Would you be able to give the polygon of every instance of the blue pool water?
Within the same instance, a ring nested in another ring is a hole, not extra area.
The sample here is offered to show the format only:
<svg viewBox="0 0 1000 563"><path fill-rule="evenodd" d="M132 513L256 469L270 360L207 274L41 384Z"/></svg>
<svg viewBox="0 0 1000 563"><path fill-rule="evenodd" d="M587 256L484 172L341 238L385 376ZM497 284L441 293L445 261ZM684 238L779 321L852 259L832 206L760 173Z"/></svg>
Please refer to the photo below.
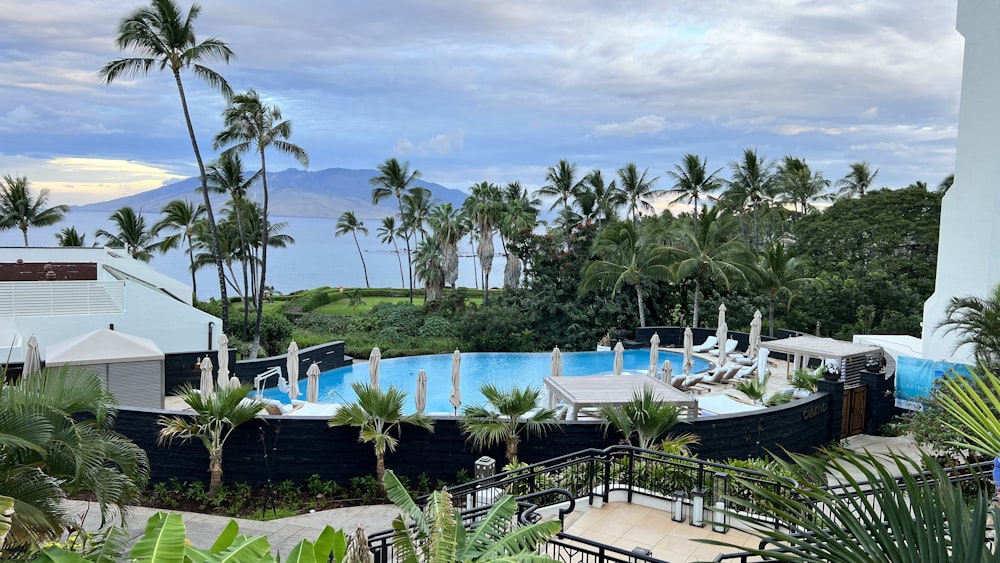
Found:
<svg viewBox="0 0 1000 563"><path fill-rule="evenodd" d="M502 388L531 386L541 388L544 377L549 376L551 353L463 353L461 364L461 388L464 405L485 402L478 390L485 383L492 383ZM385 389L391 385L403 390L409 395L404 408L405 412L414 412L413 398L418 370L425 369L428 381L427 413L453 413L448 399L451 388L452 354L443 354L383 359L380 364L379 386ZM320 377L319 402L348 403L357 400L351 384L355 382L369 382L368 362L360 362L352 365L325 372ZM610 351L563 352L563 375L568 376L607 374L612 373L614 353ZM624 370L645 373L649 366L649 350L625 350L624 355ZM674 373L681 373L682 354L660 350L659 361L671 360ZM265 397L288 402L288 395L272 387L264 392ZM705 361L695 358L695 372L702 371L710 367ZM298 382L301 400L305 397L306 381L301 375Z"/></svg>

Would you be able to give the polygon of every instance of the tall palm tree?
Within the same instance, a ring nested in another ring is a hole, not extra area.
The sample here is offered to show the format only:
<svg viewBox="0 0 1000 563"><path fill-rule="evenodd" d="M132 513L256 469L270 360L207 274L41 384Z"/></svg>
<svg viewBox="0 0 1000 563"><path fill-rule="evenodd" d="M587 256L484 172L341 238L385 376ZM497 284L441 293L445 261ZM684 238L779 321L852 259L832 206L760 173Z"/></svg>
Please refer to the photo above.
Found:
<svg viewBox="0 0 1000 563"><path fill-rule="evenodd" d="M61 247L81 247L85 246L85 234L77 232L75 225L61 229L55 236L57 240L57 244Z"/></svg>
<svg viewBox="0 0 1000 563"><path fill-rule="evenodd" d="M194 23L202 9L194 3L185 16L173 0L151 0L150 6L137 9L120 21L116 42L120 50L135 50L140 56L116 59L103 66L98 73L108 85L120 78L128 78L147 74L151 68L169 69L175 81L190 139L199 171L209 229L215 257L220 291L221 315L224 332L228 331L229 317L229 305L222 254L213 210L207 189L206 170L202 159L190 114L180 70L192 70L196 76L228 98L233 92L224 77L202 63L210 61L228 62L235 55L226 43L213 37L200 42L196 41Z"/></svg>
<svg viewBox="0 0 1000 563"><path fill-rule="evenodd" d="M731 162L732 176L727 183L727 190L721 199L726 204L726 208L736 211L742 216L747 211L751 212L753 220L751 247L755 253L759 253L760 245L759 211L776 195L777 179L774 163L759 155L756 149L745 148L741 160Z"/></svg>
<svg viewBox="0 0 1000 563"><path fill-rule="evenodd" d="M305 150L287 140L292 135L292 123L284 118L279 107L263 103L258 93L251 89L232 97L228 106L223 113L224 129L216 135L212 146L217 149L228 145L227 152L242 154L255 150L260 158L260 176L262 184L263 208L261 231L261 240L267 240L269 231L269 194L267 177L266 154L268 150L274 150L294 158L306 168L310 158ZM258 282L255 286L256 321L250 358L255 359L259 349L263 315L263 298L266 281L268 244L263 244Z"/></svg>
<svg viewBox="0 0 1000 563"><path fill-rule="evenodd" d="M760 258L757 274L760 280L760 286L767 291L768 299L768 312L769 336L774 336L774 310L776 302L780 299L784 302L786 308L790 305L795 292L805 287L819 283L816 278L801 275L804 265L781 241L774 241L766 247Z"/></svg>
<svg viewBox="0 0 1000 563"><path fill-rule="evenodd" d="M459 271L458 243L468 232L470 227L461 209L457 209L450 203L446 202L438 205L431 210L429 224L434 233L434 237L440 247L441 257L441 265L444 275L444 284L454 289L456 285Z"/></svg>
<svg viewBox="0 0 1000 563"><path fill-rule="evenodd" d="M335 227L335 235L337 237L351 233L355 241L358 252L362 262L366 284L366 288L370 288L369 278L368 277L366 264L360 246L357 235L358 231L367 236L369 232L362 221L358 220L353 211L346 211L339 217Z"/></svg>
<svg viewBox="0 0 1000 563"><path fill-rule="evenodd" d="M152 226L152 232L154 236L164 230L176 230L177 232L168 236L161 241L161 251L178 246L179 239L183 239L186 244L190 267L189 266L192 281L193 299L197 303L197 292L196 277L194 267L194 237L198 222L203 220L205 209L202 204L196 204L183 200L171 200L159 211L165 216Z"/></svg>
<svg viewBox="0 0 1000 563"><path fill-rule="evenodd" d="M500 212L501 216L498 226L501 241L506 259L504 274L504 288L509 289L515 289L519 286L523 264L519 248L539 223L538 217L539 211L538 206L542 203L539 199L530 197L526 189L521 186L519 181L509 182L502 190L501 195L502 202Z"/></svg>
<svg viewBox="0 0 1000 563"><path fill-rule="evenodd" d="M778 172L778 184L781 194L782 203L791 203L798 214L805 215L814 210L813 201L830 200L830 198L825 192L831 185L830 181L823 178L821 171L813 172L804 160L787 155L783 160Z"/></svg>
<svg viewBox="0 0 1000 563"><path fill-rule="evenodd" d="M937 186L937 190L939 193L946 194L953 184L955 175L953 172L944 178Z"/></svg>
<svg viewBox="0 0 1000 563"><path fill-rule="evenodd" d="M419 243L414 254L414 267L416 277L424 283L425 291L425 302L436 300L442 296L445 283L445 273L442 263L443 258L441 246L435 237L428 237Z"/></svg>
<svg viewBox="0 0 1000 563"><path fill-rule="evenodd" d="M541 394L540 389L531 387L502 389L491 383L486 383L479 390L486 400L486 404L468 405L463 407L459 426L476 449L481 449L504 443L506 450L506 458L509 464L516 460L522 433L528 436L542 436L551 428L558 425L555 409L538 408Z"/></svg>
<svg viewBox="0 0 1000 563"><path fill-rule="evenodd" d="M849 172L835 184L840 188L839 193L841 197L848 198L856 196L863 197L866 191L870 189L874 181L878 174L879 169L872 170L870 163L866 161L851 163Z"/></svg>
<svg viewBox="0 0 1000 563"><path fill-rule="evenodd" d="M385 452L393 452L397 446L402 425L407 423L433 432L433 420L422 413L403 415L403 405L407 394L392 385L386 391L363 382L355 382L351 384L357 396L358 401L342 406L328 421L329 427L342 426L351 426L359 429L359 442L372 443L376 457L376 473L380 496L385 497Z"/></svg>
<svg viewBox="0 0 1000 563"><path fill-rule="evenodd" d="M145 217L130 206L125 206L115 211L108 219L114 224L114 232L103 229L98 229L95 235L106 239L108 246L125 249L132 258L149 263L154 253L161 250L161 241L156 239L156 234L150 229L146 227Z"/></svg>
<svg viewBox="0 0 1000 563"><path fill-rule="evenodd" d="M643 285L644 280L650 282L665 281L671 278L670 260L668 248L660 244L657 235L650 229L641 227L631 222L620 222L606 227L599 235L594 245L593 253L594 259L587 264L584 270L580 291L585 292L597 287L604 288L610 286L614 296L625 285L634 286L636 294L640 327L646 327Z"/></svg>
<svg viewBox="0 0 1000 563"><path fill-rule="evenodd" d="M407 227L408 231L419 237L419 241L423 240L427 233L425 226L431 212L433 203L431 191L426 188L415 186L402 195L403 222Z"/></svg>
<svg viewBox="0 0 1000 563"><path fill-rule="evenodd" d="M684 155L681 164L674 165L674 170L666 172L675 182L673 188L666 192L677 195L670 203L680 203L685 202L693 204L693 215L696 223L698 219L700 200L703 196L709 198L711 192L717 191L721 187L721 183L716 177L721 168L709 173L707 169L707 159L703 159L697 155L689 153Z"/></svg>
<svg viewBox="0 0 1000 563"><path fill-rule="evenodd" d="M398 261L402 287L405 288L406 284L399 249L396 243L396 238L399 233L395 225L395 216L387 216L382 219L381 223L376 232L381 243L392 245Z"/></svg>
<svg viewBox="0 0 1000 563"><path fill-rule="evenodd" d="M200 440L208 451L210 480L209 495L214 497L222 481L223 473L222 461L224 445L235 429L241 425L254 419L264 406L260 399L248 396L252 388L246 384L235 387L220 387L212 393L201 393L189 384L181 388L178 394L193 411L194 415L164 416L157 421L160 428L158 435L158 443L170 445L177 439L184 443L194 439Z"/></svg>
<svg viewBox="0 0 1000 563"><path fill-rule="evenodd" d="M413 301L413 271L410 239L412 234L405 222L405 215L402 196L410 190L414 181L418 179L421 174L419 170L410 171L408 162L400 163L394 156L378 166L379 175L371 178L368 183L373 186L372 193L372 205L378 205L380 201L388 197L396 197L399 208L400 232L405 242L408 264L409 296L411 305Z"/></svg>
<svg viewBox="0 0 1000 563"><path fill-rule="evenodd" d="M469 188L470 193L463 204L463 210L474 226L474 231L478 242L477 251L483 279L484 305L488 303L489 297L489 278L495 251L493 239L497 225L502 218L503 207L502 194L499 188L494 184L487 182L482 182Z"/></svg>
<svg viewBox="0 0 1000 563"><path fill-rule="evenodd" d="M536 190L535 194L548 197L556 198L549 210L550 212L560 205L567 209L571 208L571 201L576 195L582 182L575 179L576 165L562 158L557 165L548 167L546 177L547 184Z"/></svg>
<svg viewBox="0 0 1000 563"><path fill-rule="evenodd" d="M594 169L585 176L578 191L577 200L586 219L595 221L600 227L604 222L617 219L618 210L626 203L625 193L617 186L616 181L612 180L609 185L605 183L600 169ZM584 210L585 206L589 213Z"/></svg>
<svg viewBox="0 0 1000 563"><path fill-rule="evenodd" d="M691 278L695 281L693 300L693 326L697 327L699 323L699 309L702 286L712 279L725 287L745 282L755 258L746 243L736 234L736 224L731 216L722 214L718 206L710 209L704 208L700 221L679 219L670 233L672 240L669 250L672 256L674 275L679 280Z"/></svg>
<svg viewBox="0 0 1000 563"><path fill-rule="evenodd" d="M664 190L655 189L655 184L659 177L648 178L648 167L640 174L635 163L628 163L617 171L619 182L618 188L627 205L626 215L631 214L633 224L638 221L640 213L653 211L652 201L664 193Z"/></svg>
<svg viewBox="0 0 1000 563"><path fill-rule="evenodd" d="M945 328L945 334L956 333L956 348L965 345L971 345L978 364L995 373L1000 373L1000 285L996 285L986 297L968 296L958 296L951 298L946 309L944 320L938 325L937 329Z"/></svg>
<svg viewBox="0 0 1000 563"><path fill-rule="evenodd" d="M36 198L31 192L27 178L22 176L15 177L5 175L0 186L0 230L16 228L22 231L25 248L28 246L28 227L39 227L50 226L62 220L70 208L66 205L58 205L47 207L49 192L46 188L41 190Z"/></svg>

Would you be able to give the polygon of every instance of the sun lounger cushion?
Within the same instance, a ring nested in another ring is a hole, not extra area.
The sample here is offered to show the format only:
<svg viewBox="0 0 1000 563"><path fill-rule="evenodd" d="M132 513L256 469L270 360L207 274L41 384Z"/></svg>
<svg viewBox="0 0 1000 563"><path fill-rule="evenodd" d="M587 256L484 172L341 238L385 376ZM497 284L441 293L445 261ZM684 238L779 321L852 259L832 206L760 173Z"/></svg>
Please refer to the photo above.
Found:
<svg viewBox="0 0 1000 563"><path fill-rule="evenodd" d="M703 353L716 347L718 343L718 338L713 335L707 337L705 341L701 344L695 346L691 349L695 352Z"/></svg>

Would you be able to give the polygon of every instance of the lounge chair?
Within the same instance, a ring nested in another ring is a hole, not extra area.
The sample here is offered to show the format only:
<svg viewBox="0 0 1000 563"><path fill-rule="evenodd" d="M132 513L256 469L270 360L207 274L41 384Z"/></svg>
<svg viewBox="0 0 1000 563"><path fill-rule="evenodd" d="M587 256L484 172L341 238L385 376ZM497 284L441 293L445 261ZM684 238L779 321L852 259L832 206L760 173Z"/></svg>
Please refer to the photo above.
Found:
<svg viewBox="0 0 1000 563"><path fill-rule="evenodd" d="M717 347L718 342L718 338L713 335L709 335L706 339L702 344L697 345L692 348L693 351L699 353L703 353Z"/></svg>
<svg viewBox="0 0 1000 563"><path fill-rule="evenodd" d="M726 380L726 383L734 382L738 380L751 377L755 375L757 370L757 364L752 364L754 365L740 367L737 371Z"/></svg>
<svg viewBox="0 0 1000 563"><path fill-rule="evenodd" d="M681 390L685 390L684 383L688 376L682 374L671 377L671 385L675 388Z"/></svg>
<svg viewBox="0 0 1000 563"><path fill-rule="evenodd" d="M727 339L725 346L725 353L727 356L733 352L734 352L738 344L738 340ZM717 355L719 351L718 345L705 352L706 354L713 355Z"/></svg>
<svg viewBox="0 0 1000 563"><path fill-rule="evenodd" d="M715 384L723 383L730 378L740 369L739 365L728 364L718 368L703 382L705 383L714 385Z"/></svg>
<svg viewBox="0 0 1000 563"><path fill-rule="evenodd" d="M750 366L756 364L756 358L749 357L742 353L733 353L729 355L729 359L733 361L744 366Z"/></svg>

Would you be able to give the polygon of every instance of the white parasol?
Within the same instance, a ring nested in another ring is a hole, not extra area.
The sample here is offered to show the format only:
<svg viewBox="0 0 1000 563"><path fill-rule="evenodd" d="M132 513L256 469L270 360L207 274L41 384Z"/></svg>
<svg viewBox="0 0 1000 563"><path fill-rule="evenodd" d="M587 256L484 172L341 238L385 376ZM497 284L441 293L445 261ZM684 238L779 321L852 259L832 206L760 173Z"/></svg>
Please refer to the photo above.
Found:
<svg viewBox="0 0 1000 563"><path fill-rule="evenodd" d="M201 361L200 364L201 376L199 389L202 396L205 396L214 393L213 376L213 364L210 357L206 355Z"/></svg>
<svg viewBox="0 0 1000 563"><path fill-rule="evenodd" d="M229 370L229 343L228 338L223 332L218 339L218 347L217 362L218 366L217 381L220 388L225 387L228 381L230 373Z"/></svg>
<svg viewBox="0 0 1000 563"><path fill-rule="evenodd" d="M562 376L562 371L563 373L561 352L558 346L553 348L551 355L550 368L550 377L558 377Z"/></svg>
<svg viewBox="0 0 1000 563"><path fill-rule="evenodd" d="M369 366L370 385L375 388L379 388L379 367L381 359L381 354L380 350L376 345L371 351L369 359Z"/></svg>
<svg viewBox="0 0 1000 563"><path fill-rule="evenodd" d="M682 372L685 376L690 375L694 365L693 360L693 333L690 327L687 327L684 332L683 347L684 358L682 366Z"/></svg>
<svg viewBox="0 0 1000 563"><path fill-rule="evenodd" d="M40 373L41 369L41 359L38 340L33 334L26 342L24 350L22 373L22 377L28 376L33 374Z"/></svg>
<svg viewBox="0 0 1000 563"><path fill-rule="evenodd" d="M654 333L650 339L650 355L649 376L656 378L658 373L659 362L658 362L660 338L658 333Z"/></svg>
<svg viewBox="0 0 1000 563"><path fill-rule="evenodd" d="M624 365L623 356L624 351L624 347L620 340L619 340L614 348L614 356L613 371L614 375L622 375Z"/></svg>
<svg viewBox="0 0 1000 563"><path fill-rule="evenodd" d="M726 320L726 307L724 303L721 303L719 307L719 312L717 330L716 336L718 340L718 366L721 367L727 363L726 351L728 338L728 326Z"/></svg>
<svg viewBox="0 0 1000 563"><path fill-rule="evenodd" d="M319 402L319 377L321 373L320 369L317 363L313 362L307 370L306 374L308 379L306 395L306 401L309 402L315 403Z"/></svg>
<svg viewBox="0 0 1000 563"><path fill-rule="evenodd" d="M672 380L673 365L669 359L668 359L663 362L662 371L662 375L663 381L668 382Z"/></svg>
<svg viewBox="0 0 1000 563"><path fill-rule="evenodd" d="M455 411L456 416L457 414L457 410L462 402L462 397L460 385L460 372L461 356L460 352L457 348L452 355L452 387L449 400Z"/></svg>
<svg viewBox="0 0 1000 563"><path fill-rule="evenodd" d="M290 400L294 400L299 396L298 379L299 371L298 346L294 340L288 346L286 361L287 376L289 387L288 393Z"/></svg>
<svg viewBox="0 0 1000 563"><path fill-rule="evenodd" d="M421 413L425 412L427 399L427 376L424 369L419 369L418 372L414 398L415 407L417 412Z"/></svg>
<svg viewBox="0 0 1000 563"><path fill-rule="evenodd" d="M768 368L768 360L769 352L767 348L762 347L758 349L757 362L757 374L759 381L763 382L765 380Z"/></svg>
<svg viewBox="0 0 1000 563"><path fill-rule="evenodd" d="M761 343L762 315L759 308L755 313L750 325L749 342L746 356L751 358L756 356L759 347Z"/></svg>

